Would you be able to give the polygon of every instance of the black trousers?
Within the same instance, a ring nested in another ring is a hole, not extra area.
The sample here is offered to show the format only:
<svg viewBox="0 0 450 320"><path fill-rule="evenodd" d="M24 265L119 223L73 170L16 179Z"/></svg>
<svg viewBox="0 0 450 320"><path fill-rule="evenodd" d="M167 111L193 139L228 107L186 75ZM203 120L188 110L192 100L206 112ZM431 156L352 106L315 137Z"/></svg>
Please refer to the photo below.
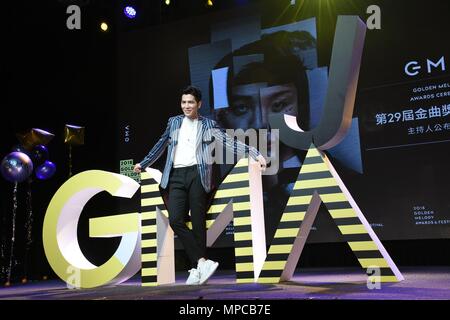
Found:
<svg viewBox="0 0 450 320"><path fill-rule="evenodd" d="M197 261L201 258L206 256L206 213L207 195L201 183L201 180L196 165L192 166L179 168L173 168L169 178L169 193L168 208L170 225L174 232L179 238L190 260L193 267L197 267ZM192 231L186 225L186 220L190 208L191 213Z"/></svg>

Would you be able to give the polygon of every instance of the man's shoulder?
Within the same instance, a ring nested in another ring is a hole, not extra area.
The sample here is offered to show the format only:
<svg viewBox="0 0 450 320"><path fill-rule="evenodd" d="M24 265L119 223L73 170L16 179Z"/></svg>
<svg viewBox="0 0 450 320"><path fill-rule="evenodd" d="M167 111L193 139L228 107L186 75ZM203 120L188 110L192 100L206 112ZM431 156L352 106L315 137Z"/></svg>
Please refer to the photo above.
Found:
<svg viewBox="0 0 450 320"><path fill-rule="evenodd" d="M214 126L218 123L216 121L210 118L204 117L202 117L202 121L203 121L207 124L213 126Z"/></svg>
<svg viewBox="0 0 450 320"><path fill-rule="evenodd" d="M168 121L169 123L175 120L183 118L183 115L175 115L177 116L173 116L168 119Z"/></svg>

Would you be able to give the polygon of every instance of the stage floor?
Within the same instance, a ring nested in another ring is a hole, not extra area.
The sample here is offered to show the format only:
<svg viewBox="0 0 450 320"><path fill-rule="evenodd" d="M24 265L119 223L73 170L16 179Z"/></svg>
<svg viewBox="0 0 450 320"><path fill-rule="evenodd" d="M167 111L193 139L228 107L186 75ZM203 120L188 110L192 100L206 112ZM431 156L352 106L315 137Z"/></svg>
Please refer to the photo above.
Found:
<svg viewBox="0 0 450 320"><path fill-rule="evenodd" d="M367 289L367 277L360 268L298 269L291 281L275 285L269 284L236 284L234 275L232 271L218 271L210 280L207 285L197 286L189 286L183 285L188 273L176 273L176 284L153 287L140 287L140 277L135 277L121 285L91 289L78 290L68 289L62 281L52 280L22 284L15 284L10 287L0 288L0 299L21 300L165 300L174 299L193 300L202 299L225 300L269 300L276 299L327 300L331 299L362 300L450 300L450 267L404 267L400 269L405 277L404 281L397 283L381 283L381 289Z"/></svg>

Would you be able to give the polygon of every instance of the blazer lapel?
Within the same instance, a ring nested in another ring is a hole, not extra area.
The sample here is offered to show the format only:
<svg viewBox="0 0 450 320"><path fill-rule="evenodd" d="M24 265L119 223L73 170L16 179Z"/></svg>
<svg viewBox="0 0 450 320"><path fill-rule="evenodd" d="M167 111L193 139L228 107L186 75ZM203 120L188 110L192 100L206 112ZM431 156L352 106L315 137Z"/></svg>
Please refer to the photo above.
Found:
<svg viewBox="0 0 450 320"><path fill-rule="evenodd" d="M181 127L183 119L184 119L184 114L183 116L176 119L176 121L174 121L171 131L173 132L172 137L173 142L178 142L179 131Z"/></svg>
<svg viewBox="0 0 450 320"><path fill-rule="evenodd" d="M196 148L197 150L200 144L201 144L202 138L204 134L206 126L204 119L202 116L199 116L198 123L197 133L196 144Z"/></svg>

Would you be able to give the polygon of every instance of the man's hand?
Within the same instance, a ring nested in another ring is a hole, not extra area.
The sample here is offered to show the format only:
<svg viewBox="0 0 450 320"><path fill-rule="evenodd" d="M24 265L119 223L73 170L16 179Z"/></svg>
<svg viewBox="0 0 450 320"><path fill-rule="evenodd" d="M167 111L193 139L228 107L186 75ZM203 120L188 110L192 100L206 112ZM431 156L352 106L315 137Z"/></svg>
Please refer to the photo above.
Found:
<svg viewBox="0 0 450 320"><path fill-rule="evenodd" d="M133 171L136 173L141 173L142 169L140 163L137 163L134 167Z"/></svg>
<svg viewBox="0 0 450 320"><path fill-rule="evenodd" d="M257 158L256 160L258 161L261 167L261 170L264 171L266 170L267 164L267 163L264 157L260 154Z"/></svg>

